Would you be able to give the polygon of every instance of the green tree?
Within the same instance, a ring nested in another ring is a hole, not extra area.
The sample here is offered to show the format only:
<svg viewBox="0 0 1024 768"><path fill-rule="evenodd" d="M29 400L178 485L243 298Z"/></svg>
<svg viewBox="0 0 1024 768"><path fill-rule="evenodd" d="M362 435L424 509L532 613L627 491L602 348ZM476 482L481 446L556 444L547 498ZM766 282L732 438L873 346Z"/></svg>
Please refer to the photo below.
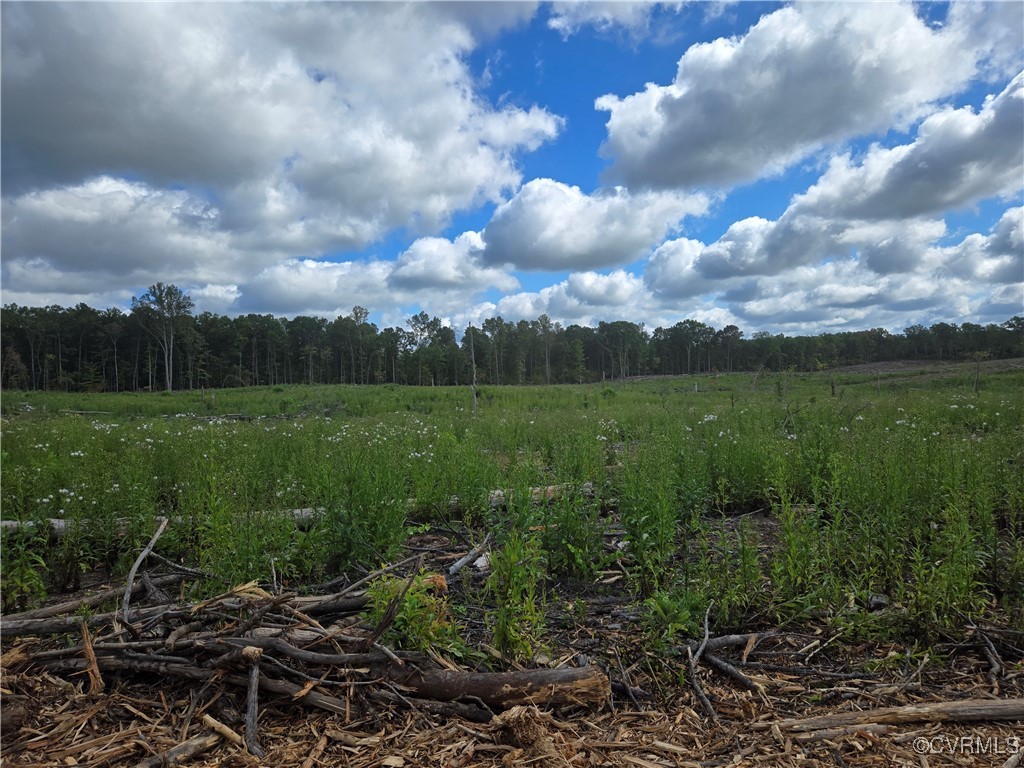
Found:
<svg viewBox="0 0 1024 768"><path fill-rule="evenodd" d="M166 391L171 391L173 387L173 374L174 340L183 317L191 316L194 304L191 298L174 285L157 282L148 289L142 296L132 298L132 307L144 329L155 338L163 355Z"/></svg>

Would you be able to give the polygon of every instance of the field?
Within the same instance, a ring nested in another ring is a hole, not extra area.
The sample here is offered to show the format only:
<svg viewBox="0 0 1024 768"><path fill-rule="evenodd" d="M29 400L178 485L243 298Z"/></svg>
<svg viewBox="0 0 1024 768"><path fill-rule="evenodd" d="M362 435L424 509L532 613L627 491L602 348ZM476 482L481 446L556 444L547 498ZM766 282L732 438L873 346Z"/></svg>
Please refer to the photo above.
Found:
<svg viewBox="0 0 1024 768"><path fill-rule="evenodd" d="M669 378L574 387L483 387L474 398L471 388L291 387L121 395L5 392L3 397L2 518L22 524L3 529L3 610L8 615L126 573L154 532L158 515L170 521L155 550L164 558L205 572L185 596L196 601L254 580L271 594L355 578L419 551L426 570L440 571L490 534L488 568L466 567L443 595L444 626L422 621L409 591L385 640L395 648L431 647L467 664L531 668L586 652L606 669L627 708L676 716L683 711L738 723L752 714L751 695L731 681L685 665L688 644L703 637L762 632L798 639L828 674L888 675L889 693L870 695L871 704L905 703L912 690L932 701L961 657L971 657L970 674L1001 661L996 696L1021 695L1024 634L1024 365L984 369L972 364L885 372L775 373ZM786 712L828 703L812 691ZM837 747L818 747L800 758L826 759ZM369 590L396 597L383 576ZM858 765L852 746L839 759ZM58 537L47 520L65 520Z"/></svg>

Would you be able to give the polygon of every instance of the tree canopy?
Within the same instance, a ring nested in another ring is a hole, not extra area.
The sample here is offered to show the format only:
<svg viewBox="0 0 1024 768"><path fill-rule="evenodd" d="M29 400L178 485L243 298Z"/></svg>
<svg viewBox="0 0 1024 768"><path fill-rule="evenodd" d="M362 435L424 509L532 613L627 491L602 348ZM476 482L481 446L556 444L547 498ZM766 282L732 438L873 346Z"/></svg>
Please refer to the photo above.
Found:
<svg viewBox="0 0 1024 768"><path fill-rule="evenodd" d="M109 391L290 384L393 384L434 385L469 384L475 372L477 384L530 384L591 382L645 375L675 375L758 370L820 370L838 366L903 359L947 361L1024 356L1024 318L1016 316L1001 324L947 323L908 326L901 334L878 328L798 337L756 332L748 336L734 324L718 329L692 318L650 331L642 325L622 320L601 321L596 327L560 324L543 315L535 320L509 321L499 316L485 319L470 336L423 312L408 318L404 327L377 328L363 306L335 319L301 316L289 319L253 314L231 317L205 312L195 315L192 299L174 285L157 283L133 301L129 315L117 309L96 310L82 303L72 308L3 306L0 327L0 383L5 388Z"/></svg>

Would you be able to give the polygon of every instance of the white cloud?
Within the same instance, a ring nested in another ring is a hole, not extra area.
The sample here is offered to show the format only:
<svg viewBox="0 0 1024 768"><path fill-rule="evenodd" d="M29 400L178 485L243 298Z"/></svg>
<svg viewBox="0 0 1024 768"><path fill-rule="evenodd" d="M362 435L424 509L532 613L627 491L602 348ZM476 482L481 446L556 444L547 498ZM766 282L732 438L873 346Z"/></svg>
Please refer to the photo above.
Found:
<svg viewBox="0 0 1024 768"><path fill-rule="evenodd" d="M477 95L466 59L475 45L472 30L447 6L360 3L294 4L63 4L4 7L3 25L5 194L72 186L102 174L139 178L153 186L181 185L216 203L224 226L250 238L250 248L264 242L306 254L364 246L395 227L430 232L445 226L453 213L488 201L499 202L522 181L514 156L556 136L562 120L541 108L495 110Z"/></svg>
<svg viewBox="0 0 1024 768"><path fill-rule="evenodd" d="M197 313L208 312L225 315L232 314L242 294L237 285L231 284L208 284L190 288L187 293L194 302Z"/></svg>
<svg viewBox="0 0 1024 768"><path fill-rule="evenodd" d="M507 319L534 319L546 313L552 320L568 324L596 325L600 321L623 319L639 322L647 320L652 300L640 277L623 270L615 270L607 275L591 272L573 273L565 280L535 292L524 292L505 296L495 306L496 313Z"/></svg>
<svg viewBox="0 0 1024 768"><path fill-rule="evenodd" d="M632 194L621 188L586 196L579 188L548 179L534 179L526 184L512 199L498 208L482 234L486 245L483 257L488 264L511 264L520 269L556 271L605 267L627 263L640 257L677 227L683 216L705 213L709 201L705 196L650 192Z"/></svg>
<svg viewBox="0 0 1024 768"><path fill-rule="evenodd" d="M963 47L979 52L979 74L990 81L996 82L1020 69L1022 51L1024 47L1024 23L1019 2L980 2L969 0L960 0L951 4L947 21L948 33L959 38Z"/></svg>
<svg viewBox="0 0 1024 768"><path fill-rule="evenodd" d="M714 290L716 283L699 274L696 268L697 262L706 248L704 243L686 238L680 238L667 241L658 247L649 258L644 270L644 279L649 288L657 295L673 299L694 297Z"/></svg>
<svg viewBox="0 0 1024 768"><path fill-rule="evenodd" d="M889 148L873 145L861 162L855 164L849 154L833 158L826 173L805 193L794 198L793 210L846 219L896 219L931 214L967 206L980 199L996 196L1009 196L1024 187L1024 73L1020 73L998 96L988 99L977 115L970 107L941 109L923 120L913 143Z"/></svg>
<svg viewBox="0 0 1024 768"><path fill-rule="evenodd" d="M514 290L519 287L518 281L505 270L483 266L480 262L480 256L483 250L483 241L478 232L465 232L453 241L443 238L431 237L417 239L396 261L388 277L388 284L396 289L412 290L446 290L479 291L491 287L506 291Z"/></svg>
<svg viewBox="0 0 1024 768"><path fill-rule="evenodd" d="M953 246L934 248L927 254L927 262L938 275L944 275L985 284L1024 284L1024 206L1006 210L987 236L976 233L968 235L959 243ZM1024 304L1017 308L1024 311Z"/></svg>
<svg viewBox="0 0 1024 768"><path fill-rule="evenodd" d="M971 32L976 16L964 14L946 28L931 30L908 3L810 3L780 9L765 16L743 36L694 45L679 60L677 76L669 85L648 84L645 90L623 98L606 94L594 106L610 113L602 153L614 161L608 176L634 186L669 187L736 184L779 171L828 144L910 123L937 101L963 88L994 49ZM1014 9L1000 15L1017 17L1016 27L1024 26L1024 6L1013 2Z"/></svg>
<svg viewBox="0 0 1024 768"><path fill-rule="evenodd" d="M355 305L378 308L391 307L393 300L386 283L391 264L379 261L359 262L325 262L306 259L284 261L260 272L243 289L243 298L238 309L242 311L257 311L292 316L301 314L327 316L346 315Z"/></svg>
<svg viewBox="0 0 1024 768"><path fill-rule="evenodd" d="M560 33L565 40L586 26L591 26L602 32L606 32L619 28L638 36L647 30L655 3L630 1L618 2L599 0L570 0L566 2L552 2L551 7L551 15L548 21L548 27Z"/></svg>
<svg viewBox="0 0 1024 768"><path fill-rule="evenodd" d="M1019 297L1015 308L1007 303L1024 294L1024 207L1008 209L989 235L971 234L952 247L933 244L946 233L942 221L916 220L904 224L902 232L894 223L860 224L842 231L833 240L836 250L845 245L846 255L826 257L775 271L764 270L755 274L744 268L712 280L702 270L702 261L713 247L691 240L668 241L654 252L645 267L644 280L652 295L665 309L681 302L712 301L738 318L740 327L769 327L787 333L815 333L823 331L872 327L902 328L919 318L954 317L959 313L976 315L988 321L1001 322L1022 309ZM753 232L746 242L765 246L779 222L755 221L742 228ZM754 249L754 260L764 262L764 254Z"/></svg>
<svg viewBox="0 0 1024 768"><path fill-rule="evenodd" d="M229 235L219 228L220 211L185 191L157 189L142 183L102 176L78 185L42 190L3 200L3 222L4 274L21 290L29 290L20 278L27 275L20 267L45 263L51 270L46 290L81 291L82 281L90 281L109 289L112 282L127 287L137 284L147 285L158 280L178 282L225 281L235 274L242 260Z"/></svg>

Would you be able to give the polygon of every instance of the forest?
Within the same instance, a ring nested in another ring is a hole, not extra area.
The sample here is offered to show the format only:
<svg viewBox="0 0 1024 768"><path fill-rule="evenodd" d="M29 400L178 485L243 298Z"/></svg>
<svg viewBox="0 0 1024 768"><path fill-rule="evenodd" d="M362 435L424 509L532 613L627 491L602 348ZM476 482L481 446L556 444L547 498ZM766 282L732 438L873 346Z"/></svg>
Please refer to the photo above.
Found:
<svg viewBox="0 0 1024 768"><path fill-rule="evenodd" d="M842 366L897 360L956 361L1024 356L1024 317L1014 316L1002 324L948 323L909 326L897 334L882 328L801 336L755 332L748 336L734 324L718 329L692 318L654 330L623 320L601 322L595 327L555 323L547 316L514 322L498 316L458 331L424 312L408 317L404 327L377 328L363 306L332 320L317 316L276 317L266 313L231 317L208 312L194 313L192 298L175 286L156 283L133 301L130 313L116 308L5 305L0 312L0 384L5 389L61 391L139 391L297 384L370 384L455 385L471 383L504 385L582 383L641 376L750 371L816 371Z"/></svg>

